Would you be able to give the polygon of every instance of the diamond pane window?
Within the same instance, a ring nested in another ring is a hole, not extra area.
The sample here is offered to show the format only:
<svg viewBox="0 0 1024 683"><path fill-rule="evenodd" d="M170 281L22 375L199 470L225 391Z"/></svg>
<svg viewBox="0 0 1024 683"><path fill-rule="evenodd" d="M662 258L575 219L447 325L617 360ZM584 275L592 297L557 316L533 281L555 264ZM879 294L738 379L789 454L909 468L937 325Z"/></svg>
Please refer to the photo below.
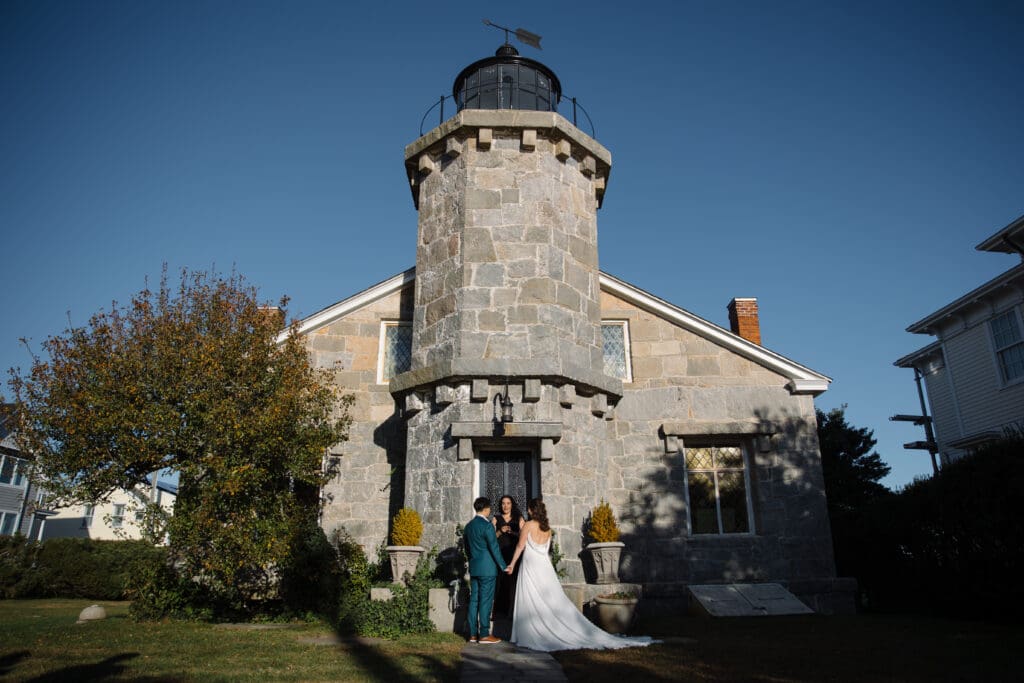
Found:
<svg viewBox="0 0 1024 683"><path fill-rule="evenodd" d="M692 534L724 534L749 533L751 529L749 509L747 473L742 448L736 445L685 447L686 474L690 529Z"/></svg>
<svg viewBox="0 0 1024 683"><path fill-rule="evenodd" d="M616 322L604 321L602 325L602 335L604 366L604 374L627 381L631 381L631 369L629 363L629 351L628 330L626 321Z"/></svg>
<svg viewBox="0 0 1024 683"><path fill-rule="evenodd" d="M1022 336L1016 310L1012 309L989 321L1002 382L1008 382L1024 376L1024 340Z"/></svg>
<svg viewBox="0 0 1024 683"><path fill-rule="evenodd" d="M382 383L399 374L408 371L411 367L412 328L409 323L399 322L385 322L383 328L380 368L380 379Z"/></svg>

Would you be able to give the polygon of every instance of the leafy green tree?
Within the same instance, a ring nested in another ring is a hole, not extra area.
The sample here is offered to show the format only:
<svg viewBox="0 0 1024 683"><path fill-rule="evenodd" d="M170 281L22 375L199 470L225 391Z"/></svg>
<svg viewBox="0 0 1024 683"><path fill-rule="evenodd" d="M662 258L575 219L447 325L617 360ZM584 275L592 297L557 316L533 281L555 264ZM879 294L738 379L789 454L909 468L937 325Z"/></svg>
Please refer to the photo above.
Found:
<svg viewBox="0 0 1024 683"><path fill-rule="evenodd" d="M857 510L866 503L891 493L880 481L892 470L873 449L876 443L871 429L853 427L846 421L845 405L825 413L816 409L817 425L828 506L830 514L847 513Z"/></svg>
<svg viewBox="0 0 1024 683"><path fill-rule="evenodd" d="M59 502L94 502L117 490L144 485L147 475L169 468L179 473L179 498L165 528L176 564L189 577L201 577L206 588L243 603L267 592L276 567L285 566L296 535L306 532L317 511L325 448L347 437L349 397L337 394L329 371L313 369L295 328L279 342L283 319L279 309L260 306L256 290L241 277L184 271L176 289L169 286L165 270L158 291L142 290L128 304L95 314L85 326L73 327L43 342L44 357L36 357L27 376L11 369L11 386L17 401L18 435L27 451L35 454L34 473Z"/></svg>

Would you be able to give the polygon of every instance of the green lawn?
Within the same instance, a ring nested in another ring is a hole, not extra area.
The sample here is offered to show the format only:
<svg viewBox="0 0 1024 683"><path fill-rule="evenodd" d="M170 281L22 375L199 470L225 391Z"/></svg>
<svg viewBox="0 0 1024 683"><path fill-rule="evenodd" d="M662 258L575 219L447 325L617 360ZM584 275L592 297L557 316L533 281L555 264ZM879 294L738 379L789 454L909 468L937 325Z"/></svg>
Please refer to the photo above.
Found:
<svg viewBox="0 0 1024 683"><path fill-rule="evenodd" d="M106 621L76 624L76 617L88 600L0 600L0 680L35 682L100 680L175 681L457 681L463 640L449 633L409 637L394 642L363 639L337 639L327 627L311 624L261 630L233 629L189 622L135 623L127 617L127 603L103 603L110 616ZM1024 681L1024 626L909 617L864 615L855 617L788 617L741 619L704 619L685 617L644 621L638 630L667 640L661 645L608 652L581 651L555 654L571 681L629 683L633 681L749 681L755 683L793 683L835 681Z"/></svg>
<svg viewBox="0 0 1024 683"><path fill-rule="evenodd" d="M321 644L334 639L328 627L306 624L284 629L256 630L227 629L209 624L181 622L135 623L127 616L127 603L102 603L110 616L104 621L75 624L78 613L91 602L78 600L0 600L0 679L15 681L72 681L95 680L176 681L392 681L415 680L457 681L462 639L451 634L433 634L390 641L347 639L339 643Z"/></svg>

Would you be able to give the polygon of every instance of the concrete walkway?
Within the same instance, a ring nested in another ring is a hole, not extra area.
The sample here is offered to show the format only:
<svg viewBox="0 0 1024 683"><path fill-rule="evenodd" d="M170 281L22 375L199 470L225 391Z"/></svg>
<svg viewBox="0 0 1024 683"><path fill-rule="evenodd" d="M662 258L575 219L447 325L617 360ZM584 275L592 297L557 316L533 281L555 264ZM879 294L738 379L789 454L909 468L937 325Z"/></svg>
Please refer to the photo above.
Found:
<svg viewBox="0 0 1024 683"><path fill-rule="evenodd" d="M568 681L560 665L550 654L517 647L508 642L511 631L511 620L496 618L492 623L492 633L504 641L498 644L486 645L467 643L461 653L462 659L460 680L464 683L487 683L496 682L523 683L535 681Z"/></svg>
<svg viewBox="0 0 1024 683"><path fill-rule="evenodd" d="M530 681L568 681L561 667L553 657L547 653L518 648L507 642L493 645L467 644L462 652L462 662L460 680L464 683L478 683L509 682L524 683Z"/></svg>

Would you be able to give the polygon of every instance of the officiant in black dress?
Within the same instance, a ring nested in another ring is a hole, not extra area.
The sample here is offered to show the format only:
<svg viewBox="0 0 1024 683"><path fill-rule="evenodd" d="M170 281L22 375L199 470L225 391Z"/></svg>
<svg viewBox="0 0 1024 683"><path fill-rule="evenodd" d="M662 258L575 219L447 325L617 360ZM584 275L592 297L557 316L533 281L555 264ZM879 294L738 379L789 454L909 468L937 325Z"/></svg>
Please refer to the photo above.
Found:
<svg viewBox="0 0 1024 683"><path fill-rule="evenodd" d="M519 539L520 530L525 523L523 516L512 497L506 495L501 498L499 510L493 519L499 548L504 560L509 563L514 555ZM511 616L515 602L515 589L518 571L510 575L503 573L499 574L494 606L494 612Z"/></svg>

